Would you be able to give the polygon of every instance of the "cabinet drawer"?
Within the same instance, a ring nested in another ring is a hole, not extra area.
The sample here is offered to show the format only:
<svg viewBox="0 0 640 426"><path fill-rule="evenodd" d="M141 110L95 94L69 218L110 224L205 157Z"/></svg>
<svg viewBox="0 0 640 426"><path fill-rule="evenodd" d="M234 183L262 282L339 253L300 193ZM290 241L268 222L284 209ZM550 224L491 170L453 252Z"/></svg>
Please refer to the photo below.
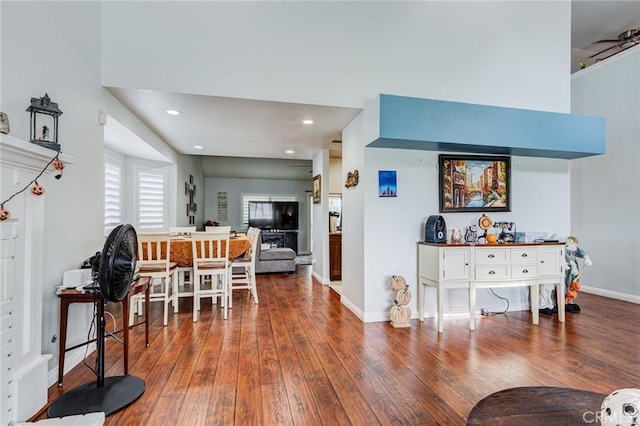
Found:
<svg viewBox="0 0 640 426"><path fill-rule="evenodd" d="M496 280L509 278L509 266L505 265L496 265L494 266L476 266L475 270L476 274L475 280Z"/></svg>
<svg viewBox="0 0 640 426"><path fill-rule="evenodd" d="M536 250L531 248L515 248L511 250L511 261L513 264L524 263L537 262Z"/></svg>
<svg viewBox="0 0 640 426"><path fill-rule="evenodd" d="M515 279L533 279L537 277L537 266L533 265L513 265L511 268L511 277Z"/></svg>
<svg viewBox="0 0 640 426"><path fill-rule="evenodd" d="M489 264L504 263L508 263L509 257L508 255L509 253L508 249L486 249L478 249L475 251L475 255L474 259L476 264Z"/></svg>

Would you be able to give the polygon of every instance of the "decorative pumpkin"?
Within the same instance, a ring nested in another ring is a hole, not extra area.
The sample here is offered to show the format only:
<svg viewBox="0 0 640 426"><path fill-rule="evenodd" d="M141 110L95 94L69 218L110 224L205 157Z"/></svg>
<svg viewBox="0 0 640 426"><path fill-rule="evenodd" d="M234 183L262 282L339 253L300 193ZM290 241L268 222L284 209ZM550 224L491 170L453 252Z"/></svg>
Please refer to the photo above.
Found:
<svg viewBox="0 0 640 426"><path fill-rule="evenodd" d="M389 316L390 316L391 324L394 328L410 327L411 311L409 307L405 306L395 306L391 308Z"/></svg>
<svg viewBox="0 0 640 426"><path fill-rule="evenodd" d="M395 275L391 277L391 288L396 292L404 289L408 287L407 286L405 279L401 276L400 276Z"/></svg>
<svg viewBox="0 0 640 426"><path fill-rule="evenodd" d="M400 306L407 306L411 298L411 294L409 290L405 288L396 292L396 294L395 303Z"/></svg>
<svg viewBox="0 0 640 426"><path fill-rule="evenodd" d="M566 298L569 299L573 299L577 298L577 291L573 290L569 290L566 294Z"/></svg>
<svg viewBox="0 0 640 426"><path fill-rule="evenodd" d="M3 221L10 218L10 212L2 206L0 206L0 221Z"/></svg>
<svg viewBox="0 0 640 426"><path fill-rule="evenodd" d="M570 290L579 291L581 288L581 286L579 282L575 281L571 284Z"/></svg>
<svg viewBox="0 0 640 426"><path fill-rule="evenodd" d="M44 187L40 185L36 182L35 181L31 188L31 194L35 196L39 196L43 195L45 191Z"/></svg>
<svg viewBox="0 0 640 426"><path fill-rule="evenodd" d="M55 170L61 171L63 170L65 166L62 160L58 159L57 159L53 162L53 166Z"/></svg>

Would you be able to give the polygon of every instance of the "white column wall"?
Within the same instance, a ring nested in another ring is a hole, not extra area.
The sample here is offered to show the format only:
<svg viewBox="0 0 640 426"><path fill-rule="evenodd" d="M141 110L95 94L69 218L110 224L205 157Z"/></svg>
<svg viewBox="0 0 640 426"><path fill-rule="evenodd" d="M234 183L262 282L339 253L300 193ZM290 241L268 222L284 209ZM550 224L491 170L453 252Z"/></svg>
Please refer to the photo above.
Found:
<svg viewBox="0 0 640 426"><path fill-rule="evenodd" d="M584 291L640 303L640 194L640 92L640 45L624 52L574 74L572 80L572 113L601 116L606 118L606 155L573 161L571 170L572 200L571 232L579 238L580 246L588 252L594 265L586 269L581 279Z"/></svg>
<svg viewBox="0 0 640 426"><path fill-rule="evenodd" d="M328 149L323 149L313 158L312 169L312 176L321 175L321 203L313 205L313 243L312 252L314 256L313 275L317 280L323 284L330 284L329 265L329 209L328 205L329 183L329 153Z"/></svg>

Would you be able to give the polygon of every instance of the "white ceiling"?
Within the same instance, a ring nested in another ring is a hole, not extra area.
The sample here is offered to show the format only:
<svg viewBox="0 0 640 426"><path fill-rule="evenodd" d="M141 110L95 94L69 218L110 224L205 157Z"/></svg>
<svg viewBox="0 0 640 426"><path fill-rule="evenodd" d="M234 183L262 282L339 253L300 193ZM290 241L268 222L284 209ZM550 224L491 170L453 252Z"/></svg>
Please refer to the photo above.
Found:
<svg viewBox="0 0 640 426"><path fill-rule="evenodd" d="M334 150L341 145L331 142L341 140L341 130L360 112L358 108L335 107L164 92L130 88L108 87L109 91L153 131L178 153L222 157L248 157L268 159L289 159L289 163L254 161L252 167L227 167L214 159L203 160L204 176L229 177L240 170L249 170L251 177L277 178L280 170L284 179L296 168L298 178L307 179L310 171L301 165L310 166L310 161L322 148L330 147ZM572 5L571 55L571 73L579 70L581 61L591 66L598 57L605 57L620 50L616 47L593 59L588 57L617 43L597 43L603 39L614 39L622 32L640 27L640 1L601 1L573 0ZM105 131L105 143L115 149L135 157L160 159L165 158L150 147L134 148L141 141L129 138L119 146L113 145L116 139L123 141L122 131L127 130L111 119ZM182 115L170 116L164 111L170 108L182 111ZM302 124L303 119L314 119L313 125ZM295 154L286 154L285 150L293 150ZM199 144L203 149L194 149Z"/></svg>

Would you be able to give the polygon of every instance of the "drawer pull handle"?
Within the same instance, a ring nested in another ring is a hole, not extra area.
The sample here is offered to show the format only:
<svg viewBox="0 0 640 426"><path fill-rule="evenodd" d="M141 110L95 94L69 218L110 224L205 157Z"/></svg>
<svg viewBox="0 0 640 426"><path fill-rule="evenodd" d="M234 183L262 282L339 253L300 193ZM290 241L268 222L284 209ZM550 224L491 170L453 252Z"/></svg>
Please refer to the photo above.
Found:
<svg viewBox="0 0 640 426"><path fill-rule="evenodd" d="M529 272L527 269L523 269L525 270L521 271L525 274Z"/></svg>
<svg viewBox="0 0 640 426"><path fill-rule="evenodd" d="M494 254L490 254L489 253L488 258L494 258L495 257Z"/></svg>
<svg viewBox="0 0 640 426"><path fill-rule="evenodd" d="M487 273L490 275L496 274L495 273L495 271L492 270Z"/></svg>
<svg viewBox="0 0 640 426"><path fill-rule="evenodd" d="M524 253L520 256L523 257L528 257L527 253Z"/></svg>

